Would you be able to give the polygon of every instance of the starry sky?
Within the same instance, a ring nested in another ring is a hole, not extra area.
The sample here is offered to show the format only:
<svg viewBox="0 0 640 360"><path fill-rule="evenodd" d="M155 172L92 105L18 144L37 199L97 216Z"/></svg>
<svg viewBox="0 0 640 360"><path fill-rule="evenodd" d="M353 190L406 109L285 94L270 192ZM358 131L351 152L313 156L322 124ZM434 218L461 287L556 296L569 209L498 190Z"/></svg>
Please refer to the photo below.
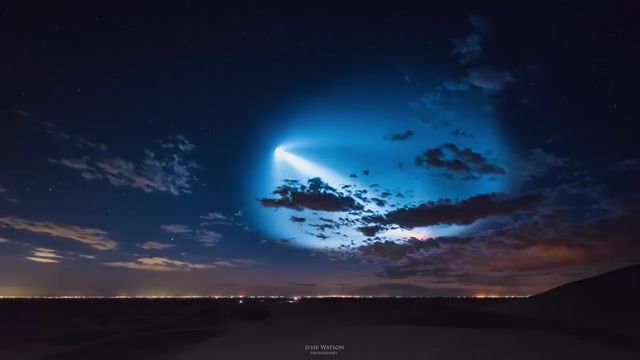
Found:
<svg viewBox="0 0 640 360"><path fill-rule="evenodd" d="M628 0L596 5L549 2L424 3L393 7L344 7L264 8L250 2L240 7L167 3L115 6L5 3L0 9L0 37L4 56L0 74L0 295L409 295L432 296L532 294L567 281L640 261L638 218L640 159L638 144L638 9Z"/></svg>

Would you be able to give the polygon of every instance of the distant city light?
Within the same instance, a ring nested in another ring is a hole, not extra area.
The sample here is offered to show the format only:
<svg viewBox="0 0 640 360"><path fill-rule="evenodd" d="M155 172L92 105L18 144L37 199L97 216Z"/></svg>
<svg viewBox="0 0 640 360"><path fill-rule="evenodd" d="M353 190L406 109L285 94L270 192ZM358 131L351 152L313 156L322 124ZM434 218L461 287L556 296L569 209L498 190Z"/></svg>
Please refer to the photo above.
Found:
<svg viewBox="0 0 640 360"><path fill-rule="evenodd" d="M206 296L193 295L187 296L169 296L161 295L155 296L151 295L147 296L141 296L135 295L129 296L125 295L117 296L25 296L0 296L0 300L25 299L67 299L71 300L92 299L111 299L115 300L122 299L178 299L214 299L227 300L238 299L238 303L243 303L243 299L247 298L252 299L274 299L287 300L291 302L296 302L305 299L387 299L391 298L408 299L452 298L469 299L496 298L526 298L531 295L486 295L482 294L469 296L415 296L381 295L339 295L332 294L328 295L285 296L277 296L271 295L267 296L259 295L252 296L238 295L232 295L222 296L218 295Z"/></svg>

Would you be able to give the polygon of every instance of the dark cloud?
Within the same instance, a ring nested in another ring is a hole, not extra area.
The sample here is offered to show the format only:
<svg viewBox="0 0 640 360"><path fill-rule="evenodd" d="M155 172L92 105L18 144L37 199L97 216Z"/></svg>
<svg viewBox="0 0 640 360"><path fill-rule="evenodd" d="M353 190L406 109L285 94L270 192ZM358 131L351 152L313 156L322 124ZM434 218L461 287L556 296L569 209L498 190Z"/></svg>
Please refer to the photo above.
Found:
<svg viewBox="0 0 640 360"><path fill-rule="evenodd" d="M317 229L323 232L326 230L331 230L338 229L340 225L334 224L322 223L324 224L310 224L309 226Z"/></svg>
<svg viewBox="0 0 640 360"><path fill-rule="evenodd" d="M268 198L264 198L260 200L261 204L265 207L281 208L287 208L300 211L305 209L323 211L329 211L336 212L343 211L362 210L363 206L357 202L353 197L343 194L322 181L320 178L313 178L308 180L307 185L289 182L277 188L273 193L280 196L276 199Z"/></svg>
<svg viewBox="0 0 640 360"><path fill-rule="evenodd" d="M372 225L368 226L365 226L359 227L356 229L364 235L364 236L371 237L375 236L377 233L385 229L385 227L380 225Z"/></svg>
<svg viewBox="0 0 640 360"><path fill-rule="evenodd" d="M434 239L430 239L429 242L411 238L403 242L385 241L376 241L370 244L364 245L359 247L358 250L360 254L366 257L375 259L396 260L401 260L406 258L410 255L433 247L440 247L438 240Z"/></svg>
<svg viewBox="0 0 640 360"><path fill-rule="evenodd" d="M306 220L306 218L302 217L291 216L290 219L293 222L300 223L304 223Z"/></svg>
<svg viewBox="0 0 640 360"><path fill-rule="evenodd" d="M537 194L530 194L511 197L501 194L492 193L474 196L462 201L455 202L449 199L444 199L434 202L428 202L415 207L407 207L391 211L383 216L373 216L365 218L366 221L382 224L393 224L409 228L420 227L443 224L454 225L468 225L480 219L492 216L510 215L517 212L533 210L543 202L544 198Z"/></svg>
<svg viewBox="0 0 640 360"><path fill-rule="evenodd" d="M474 136L471 134L458 129L456 129L450 134L455 137L473 138Z"/></svg>
<svg viewBox="0 0 640 360"><path fill-rule="evenodd" d="M475 175L506 175L505 169L498 165L490 163L488 159L481 154L476 152L469 148L461 148L451 143L447 143L439 147L428 149L422 154L416 157L415 162L417 166L437 168L444 169L451 172Z"/></svg>
<svg viewBox="0 0 640 360"><path fill-rule="evenodd" d="M377 198L370 198L371 201L377 205L377 206L382 207L386 206L387 202L385 200Z"/></svg>
<svg viewBox="0 0 640 360"><path fill-rule="evenodd" d="M582 222L574 222L566 213L558 212L535 214L525 217L513 216L492 229L478 232L465 237L442 237L425 240L411 239L402 242L378 241L360 247L356 250L366 260L382 263L382 271L379 276L390 278L403 278L417 276L458 284L469 283L477 285L495 282L512 289L519 285L557 281L559 274L564 271L575 274L598 267L622 266L640 261L640 245L637 241L640 231L636 225L640 220L637 212L629 208L615 215L592 219Z"/></svg>
<svg viewBox="0 0 640 360"><path fill-rule="evenodd" d="M412 130L407 130L402 132L385 136L384 139L394 141L402 141L407 140L413 137L414 134Z"/></svg>

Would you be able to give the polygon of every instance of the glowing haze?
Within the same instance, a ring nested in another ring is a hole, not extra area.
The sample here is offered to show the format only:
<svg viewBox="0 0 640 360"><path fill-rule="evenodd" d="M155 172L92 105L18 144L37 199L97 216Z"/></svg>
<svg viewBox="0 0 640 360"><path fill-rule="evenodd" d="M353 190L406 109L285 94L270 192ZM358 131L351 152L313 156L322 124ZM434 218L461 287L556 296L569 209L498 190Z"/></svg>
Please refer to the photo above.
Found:
<svg viewBox="0 0 640 360"><path fill-rule="evenodd" d="M345 96L330 95L325 98L309 100L294 110L286 112L288 117L279 133L270 134L276 141L271 151L265 149L266 156L260 158L257 168L265 173L258 178L270 180L257 182L249 189L250 199L269 196L272 191L285 180L296 180L304 182L317 176L335 189L366 190L367 196L383 201L363 203L365 210L372 213L382 213L398 208L446 198L463 199L482 193L508 191L518 180L515 175L483 177L474 181L451 182L439 168L430 169L416 166L416 155L428 148L435 148L446 143L453 143L472 148L504 166L510 175L510 152L483 94L472 95L440 88L420 98L383 97L365 89L345 90ZM337 248L345 244L361 245L367 237L352 227L338 231L316 231L310 226L322 224L323 219L337 221L349 215L311 210L276 209L256 207L251 211L259 229L275 237L286 239L299 246L311 248ZM383 239L400 240L413 237L425 239L429 237L460 234L466 230L466 226L449 225L409 229L395 228L379 234ZM444 107L444 103L457 103L456 108ZM306 220L298 222L291 221L292 217ZM462 131L473 136L459 136Z"/></svg>

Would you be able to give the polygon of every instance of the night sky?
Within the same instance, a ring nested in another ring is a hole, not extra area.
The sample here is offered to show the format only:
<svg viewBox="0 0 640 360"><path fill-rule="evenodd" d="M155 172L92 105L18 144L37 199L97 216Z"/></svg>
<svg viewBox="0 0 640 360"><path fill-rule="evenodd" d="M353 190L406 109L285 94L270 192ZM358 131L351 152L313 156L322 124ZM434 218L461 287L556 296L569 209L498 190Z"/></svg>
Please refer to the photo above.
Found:
<svg viewBox="0 0 640 360"><path fill-rule="evenodd" d="M0 7L0 80L0 295L299 295L342 294L383 295L528 295L571 280L640 261L638 190L640 170L638 82L640 8L631 1L608 1L595 5L552 2L424 3L403 7L277 8L246 4L238 8L157 2L153 6L29 5L8 2Z"/></svg>

